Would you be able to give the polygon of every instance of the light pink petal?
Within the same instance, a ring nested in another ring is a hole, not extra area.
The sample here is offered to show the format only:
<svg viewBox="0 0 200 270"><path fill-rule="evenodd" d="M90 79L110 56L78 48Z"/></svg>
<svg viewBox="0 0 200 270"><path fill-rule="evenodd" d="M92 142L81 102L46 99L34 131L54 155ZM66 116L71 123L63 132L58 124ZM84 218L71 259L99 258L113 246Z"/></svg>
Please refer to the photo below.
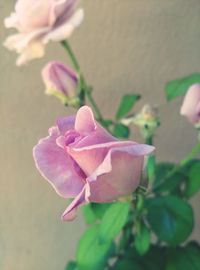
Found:
<svg viewBox="0 0 200 270"><path fill-rule="evenodd" d="M197 108L200 101L200 84L193 84L189 89L186 94L181 108L180 113L185 116L193 123L195 123L200 120L200 119Z"/></svg>
<svg viewBox="0 0 200 270"><path fill-rule="evenodd" d="M4 46L8 48L9 50L13 50L20 54L20 55L17 60L17 64L18 66L22 65L35 58L41 58L44 54L44 44L41 43L39 37L49 30L44 28L30 33L25 34L21 33L12 35L8 37L4 43Z"/></svg>
<svg viewBox="0 0 200 270"><path fill-rule="evenodd" d="M148 154L150 150L155 149L150 146L143 145L128 141L110 141L112 142L102 143L94 145L85 146L85 147L76 148L75 144L69 147L68 151L69 153L85 173L88 177L89 176L94 173L95 170L101 165L108 153L112 148L113 152L116 147L116 149L120 148L129 147L134 149L134 154L135 156L139 155L139 156L143 155L143 156Z"/></svg>
<svg viewBox="0 0 200 270"><path fill-rule="evenodd" d="M19 19L20 25L20 31L25 32L29 32L46 27L51 26L54 21L52 21L52 8L54 5L54 1L52 0L48 0L43 1L39 0L18 0L16 6L16 13Z"/></svg>
<svg viewBox="0 0 200 270"><path fill-rule="evenodd" d="M32 32L26 33L21 33L12 35L9 37L7 39L4 44L8 49L13 50L14 50L19 53L25 49L29 44L34 42L39 43L40 43L39 38L41 36L47 32L48 32L49 28L43 28Z"/></svg>
<svg viewBox="0 0 200 270"><path fill-rule="evenodd" d="M107 155L102 163L91 176L86 179L90 182L91 192L90 201L97 202L105 202L112 201L118 198L118 197L130 194L137 188L140 182L140 178L143 166L144 159L144 155L147 155L153 152L155 148L153 146L133 144L128 146L124 146L110 149Z"/></svg>
<svg viewBox="0 0 200 270"><path fill-rule="evenodd" d="M8 28L18 28L19 26L19 22L17 14L13 12L9 17L5 18L4 23L5 27Z"/></svg>
<svg viewBox="0 0 200 270"><path fill-rule="evenodd" d="M17 59L16 64L18 66L24 65L25 64L29 61L37 58L41 58L43 57L45 53L45 49L43 44L38 42L35 42L31 43L22 51Z"/></svg>
<svg viewBox="0 0 200 270"><path fill-rule="evenodd" d="M111 141L113 142L95 144L95 145L86 146L78 148L73 146L73 144L68 148L68 152L77 163L87 176L91 176L102 163L107 155L110 149L129 145L128 146L133 145L129 142Z"/></svg>
<svg viewBox="0 0 200 270"><path fill-rule="evenodd" d="M197 105L196 110L196 114L198 117L198 121L200 121L200 99L199 102Z"/></svg>
<svg viewBox="0 0 200 270"><path fill-rule="evenodd" d="M97 127L97 125L95 121L93 113L90 107L86 106L82 106L78 111L76 115L75 126L75 130L81 133L86 134L95 131L95 130Z"/></svg>
<svg viewBox="0 0 200 270"><path fill-rule="evenodd" d="M74 148L81 148L104 143L112 142L117 141L117 139L111 135L108 131L101 126L95 121L93 113L90 107L86 106L84 106L79 109L76 116L75 127L75 128L78 132L84 135L85 135L83 139L77 143L72 146Z"/></svg>
<svg viewBox="0 0 200 270"><path fill-rule="evenodd" d="M49 42L50 41L61 41L69 38L73 31L79 26L83 19L84 14L82 9L79 9L72 15L70 19L69 18L62 24L52 29L43 39L43 41L45 44Z"/></svg>
<svg viewBox="0 0 200 270"><path fill-rule="evenodd" d="M89 184L87 183L86 183L82 190L72 202L67 208L62 215L62 220L65 221L70 221L74 220L76 216L77 208L81 205L85 204L89 202L90 190Z"/></svg>
<svg viewBox="0 0 200 270"><path fill-rule="evenodd" d="M69 19L74 12L77 5L79 1L77 0L60 0L56 2L55 1L54 8L54 15L57 19L57 22L62 22L63 20L67 20L67 18Z"/></svg>
<svg viewBox="0 0 200 270"><path fill-rule="evenodd" d="M51 135L39 141L39 143L34 147L33 152L34 159L37 167L41 174L54 188L59 195L65 198L73 197L77 195L82 189L85 183L84 179L78 174L73 161L63 148L59 147L56 143L57 134L55 127L49 131L51 131Z"/></svg>
<svg viewBox="0 0 200 270"><path fill-rule="evenodd" d="M75 121L75 116L70 116L66 117L62 117L57 120L57 125L61 134L65 134L68 130L72 129L72 130L74 129Z"/></svg>

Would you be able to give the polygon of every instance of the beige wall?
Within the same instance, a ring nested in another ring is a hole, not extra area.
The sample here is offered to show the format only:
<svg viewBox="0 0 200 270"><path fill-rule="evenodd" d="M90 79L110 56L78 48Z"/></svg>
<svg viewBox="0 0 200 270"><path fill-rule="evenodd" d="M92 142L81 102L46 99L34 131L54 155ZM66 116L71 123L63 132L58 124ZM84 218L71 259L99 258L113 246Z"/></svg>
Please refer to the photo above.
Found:
<svg viewBox="0 0 200 270"><path fill-rule="evenodd" d="M153 104L161 104L160 111L163 122L156 138L157 151L160 159L178 160L189 151L195 140L195 133L191 125L178 115L180 100L172 103L167 107L164 96L163 87L168 80L189 74L200 70L200 0L84 0L83 4L86 15L85 21L79 30L73 35L71 42L76 52L88 80L96 89L95 96L105 116L112 116L123 93L134 91L144 95L144 99L139 105L149 102ZM57 196L49 184L44 181L34 167L31 151L33 146L39 138L47 135L47 130L55 121L58 116L69 114L69 110L61 106L57 100L44 96L44 89L40 76L40 70L47 61L55 59L67 60L66 56L59 44L52 44L48 48L45 58L31 63L26 67L16 68L14 64L16 55L12 54L1 47L0 52L0 113L1 121L0 144L0 177L1 181L0 210L0 270L63 270L66 261L73 256L76 243L84 227L80 217L73 223L61 223L59 218L67 203ZM13 10L14 0L0 0L1 20ZM0 32L1 43L8 33L1 24ZM196 199L196 205L200 200ZM197 237L197 233L192 237Z"/></svg>

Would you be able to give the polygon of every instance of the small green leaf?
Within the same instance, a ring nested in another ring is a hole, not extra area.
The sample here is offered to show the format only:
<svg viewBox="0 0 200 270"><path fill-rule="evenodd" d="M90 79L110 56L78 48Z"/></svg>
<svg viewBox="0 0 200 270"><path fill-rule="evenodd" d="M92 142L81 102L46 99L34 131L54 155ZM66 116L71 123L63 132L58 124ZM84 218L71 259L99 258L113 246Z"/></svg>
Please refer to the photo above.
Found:
<svg viewBox="0 0 200 270"><path fill-rule="evenodd" d="M119 138L128 138L130 134L130 131L128 127L122 124L115 124L114 127L114 132L113 130L114 136L115 136Z"/></svg>
<svg viewBox="0 0 200 270"><path fill-rule="evenodd" d="M200 162L193 164L189 171L189 178L187 182L186 183L185 193L186 197L190 198L192 196L200 190Z"/></svg>
<svg viewBox="0 0 200 270"><path fill-rule="evenodd" d="M76 262L72 261L70 261L66 267L65 270L78 270Z"/></svg>
<svg viewBox="0 0 200 270"><path fill-rule="evenodd" d="M178 79L174 80L167 83L165 89L166 94L167 98L168 102L169 101L179 96L181 96L185 95L187 91L190 86L196 83L200 83L200 74L198 73L185 77L180 79Z"/></svg>
<svg viewBox="0 0 200 270"><path fill-rule="evenodd" d="M80 240L78 245L76 257L77 261L78 269L81 270L102 270L106 264L107 258L111 249L113 249L111 243L112 242L106 242L108 243L101 244L99 240L99 234L100 226L101 225L97 224L88 229L84 234Z"/></svg>
<svg viewBox="0 0 200 270"><path fill-rule="evenodd" d="M157 197L146 200L146 207L148 211L147 215L147 219L152 229L158 237L159 239L168 243L171 245L176 245L186 240L191 233L193 229L194 224L193 213L191 206L185 201L178 198L174 196L167 196L163 197Z"/></svg>
<svg viewBox="0 0 200 270"><path fill-rule="evenodd" d="M140 224L139 229L135 237L135 239L134 244L136 249L140 255L144 255L148 250L150 246L150 232L148 228L147 228L145 224Z"/></svg>
<svg viewBox="0 0 200 270"><path fill-rule="evenodd" d="M124 96L123 97L121 101L120 105L116 114L116 119L118 120L126 116L131 110L135 104L141 97L140 95L129 94Z"/></svg>
<svg viewBox="0 0 200 270"><path fill-rule="evenodd" d="M111 241L112 240L116 237L126 223L128 219L130 205L131 204L127 203L118 202L114 204L108 209L103 217L100 229L100 238L102 243Z"/></svg>

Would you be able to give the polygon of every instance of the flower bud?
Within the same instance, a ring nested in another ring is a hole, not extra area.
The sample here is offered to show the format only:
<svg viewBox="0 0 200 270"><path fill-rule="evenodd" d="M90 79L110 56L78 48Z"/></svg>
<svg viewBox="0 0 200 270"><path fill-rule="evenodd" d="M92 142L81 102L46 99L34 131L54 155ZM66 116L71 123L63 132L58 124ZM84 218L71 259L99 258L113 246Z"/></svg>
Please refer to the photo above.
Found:
<svg viewBox="0 0 200 270"><path fill-rule="evenodd" d="M44 82L46 86L46 92L44 92L48 95L52 95L60 99L61 102L66 105L70 105L74 106L78 105L79 100L77 96L78 78L77 74L71 69L62 63L57 61L52 61L45 66L42 71L42 77Z"/></svg>
<svg viewBox="0 0 200 270"><path fill-rule="evenodd" d="M188 118L188 120L192 123L197 127L200 125L200 84L193 84L189 89L186 94L180 111L181 115L183 115Z"/></svg>
<svg viewBox="0 0 200 270"><path fill-rule="evenodd" d="M141 132L142 136L146 139L154 135L156 128L160 125L160 121L157 115L157 109L152 107L149 105L145 105L139 113L130 117L121 120L122 124L127 125L134 124L139 127Z"/></svg>

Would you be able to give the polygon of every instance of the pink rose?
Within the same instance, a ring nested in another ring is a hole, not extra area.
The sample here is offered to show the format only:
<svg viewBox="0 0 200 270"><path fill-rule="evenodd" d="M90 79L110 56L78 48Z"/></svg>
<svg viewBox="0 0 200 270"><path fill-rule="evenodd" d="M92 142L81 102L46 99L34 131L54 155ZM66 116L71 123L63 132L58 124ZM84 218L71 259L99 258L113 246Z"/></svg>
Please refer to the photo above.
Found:
<svg viewBox="0 0 200 270"><path fill-rule="evenodd" d="M78 102L77 94L78 78L76 72L62 63L57 61L52 61L45 66L42 71L42 77L44 82L46 86L46 94L51 95L53 95L60 99L63 104L67 104L76 105Z"/></svg>
<svg viewBox="0 0 200 270"><path fill-rule="evenodd" d="M186 116L189 120L191 122L194 124L198 124L200 121L200 84L193 84L189 89L186 94L180 111L181 115L182 115Z"/></svg>
<svg viewBox="0 0 200 270"><path fill-rule="evenodd" d="M67 221L75 219L76 214L76 210L78 206L90 202L95 202L100 203L113 201L120 197L131 194L139 185L141 173L144 162L144 156L149 154L154 151L154 147L130 141L120 141L113 137L95 121L92 111L89 107L83 106L78 111L76 117L72 116L58 119L57 126L52 127L49 131L49 136L40 140L38 144L33 148L33 153L37 168L45 179L50 182L58 194L65 198L75 198L63 213L62 219Z"/></svg>
<svg viewBox="0 0 200 270"><path fill-rule="evenodd" d="M10 17L5 19L5 27L10 28L15 27L20 33L12 35L5 40L5 45L9 50L14 50L20 55L17 61L17 65L21 65L32 59L43 57L45 45L50 41L60 41L68 38L74 30L81 22L83 18L83 9L75 10L78 0L18 0L15 6L15 12L11 13Z"/></svg>

